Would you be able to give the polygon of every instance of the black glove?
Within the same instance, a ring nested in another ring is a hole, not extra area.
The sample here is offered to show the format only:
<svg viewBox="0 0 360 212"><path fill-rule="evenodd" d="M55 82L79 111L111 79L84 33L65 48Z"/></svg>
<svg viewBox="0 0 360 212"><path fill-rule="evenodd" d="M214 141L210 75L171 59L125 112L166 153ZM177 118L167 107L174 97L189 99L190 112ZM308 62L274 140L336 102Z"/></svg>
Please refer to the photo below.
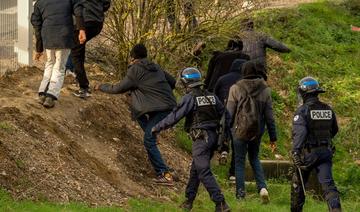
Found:
<svg viewBox="0 0 360 212"><path fill-rule="evenodd" d="M292 155L293 162L295 166L299 168L302 167L303 164L301 160L300 155L298 152L293 152Z"/></svg>
<svg viewBox="0 0 360 212"><path fill-rule="evenodd" d="M335 154L336 152L336 148L333 144L331 147L332 154Z"/></svg>

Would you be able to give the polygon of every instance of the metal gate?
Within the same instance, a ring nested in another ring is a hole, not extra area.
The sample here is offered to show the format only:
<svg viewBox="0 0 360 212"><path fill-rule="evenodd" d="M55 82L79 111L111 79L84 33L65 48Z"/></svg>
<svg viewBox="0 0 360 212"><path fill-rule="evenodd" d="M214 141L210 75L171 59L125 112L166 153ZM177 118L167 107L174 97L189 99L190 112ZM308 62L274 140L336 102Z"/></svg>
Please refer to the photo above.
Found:
<svg viewBox="0 0 360 212"><path fill-rule="evenodd" d="M17 59L17 53L15 53L15 45L17 41L18 35L17 12L17 0L1 0L0 3L0 75L7 71L11 71L16 70L18 66Z"/></svg>

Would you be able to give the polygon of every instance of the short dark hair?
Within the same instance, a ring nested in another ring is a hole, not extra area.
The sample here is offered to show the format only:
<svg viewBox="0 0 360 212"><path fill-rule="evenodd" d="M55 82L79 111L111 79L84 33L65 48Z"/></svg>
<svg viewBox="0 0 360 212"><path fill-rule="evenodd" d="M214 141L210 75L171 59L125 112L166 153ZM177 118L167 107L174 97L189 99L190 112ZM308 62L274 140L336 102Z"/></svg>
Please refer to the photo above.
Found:
<svg viewBox="0 0 360 212"><path fill-rule="evenodd" d="M139 59L146 58L147 56L147 50L144 44L138 43L140 44L137 44L132 48L130 52L130 56L135 59Z"/></svg>

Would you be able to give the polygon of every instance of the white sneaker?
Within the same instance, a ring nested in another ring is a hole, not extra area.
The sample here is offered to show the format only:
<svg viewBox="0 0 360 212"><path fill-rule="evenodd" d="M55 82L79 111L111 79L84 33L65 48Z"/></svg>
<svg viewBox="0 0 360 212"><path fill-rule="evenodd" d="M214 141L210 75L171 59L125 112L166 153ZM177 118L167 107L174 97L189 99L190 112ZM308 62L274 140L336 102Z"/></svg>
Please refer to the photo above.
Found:
<svg viewBox="0 0 360 212"><path fill-rule="evenodd" d="M229 179L230 182L235 182L236 181L236 177L234 176L230 176Z"/></svg>
<svg viewBox="0 0 360 212"><path fill-rule="evenodd" d="M268 201L270 201L268 192L266 188L262 188L259 193L260 195L261 200L262 204L266 204L270 202Z"/></svg>

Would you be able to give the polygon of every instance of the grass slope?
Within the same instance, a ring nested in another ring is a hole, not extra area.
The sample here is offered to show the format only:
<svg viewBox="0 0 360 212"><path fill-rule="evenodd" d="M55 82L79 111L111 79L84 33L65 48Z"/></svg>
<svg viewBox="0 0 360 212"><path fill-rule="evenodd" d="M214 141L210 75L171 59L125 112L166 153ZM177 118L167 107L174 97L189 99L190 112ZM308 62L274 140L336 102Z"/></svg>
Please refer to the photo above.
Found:
<svg viewBox="0 0 360 212"><path fill-rule="evenodd" d="M321 84L328 92L323 95L323 99L330 102L334 107L341 125L341 130L335 141L338 150L334 160L334 171L335 179L341 192L344 211L358 211L360 207L360 198L355 196L355 190L360 188L360 169L352 161L359 159L360 119L360 50L360 33L350 32L350 24L358 24L359 17L354 16L341 6L328 3L305 4L297 8L266 11L256 14L256 19L260 29L285 43L291 47L293 53L281 55L280 58L271 53L270 60L271 68L270 73L270 83L273 88L274 105L278 124L279 138L279 152L286 156L290 146L290 128L293 112L296 108L297 100L295 89L300 78L309 75L319 78ZM228 201L234 211L289 211L290 203L290 187L289 183L270 181L269 188L271 199L271 204L265 206L260 204L255 185L251 184L247 186L247 197L245 201L239 202L235 199L234 185L229 185L226 180L227 167L215 166L214 171ZM76 204L64 205L56 205L49 203L17 202L10 199L5 192L0 192L0 211L87 211L91 209L86 206ZM168 211L179 211L178 206L184 198L182 193L170 193L168 197L172 200L164 202L151 200L131 199L125 209L111 208L95 208L91 211L145 211L149 212ZM211 211L214 207L206 191L201 186L199 195L195 203L194 211ZM327 211L326 203L308 197L304 211ZM189 151L191 148L191 144L184 133L178 133L177 137L179 144ZM262 158L273 158L265 143L262 150Z"/></svg>
<svg viewBox="0 0 360 212"><path fill-rule="evenodd" d="M272 60L271 73L271 85L274 89L273 93L275 109L280 134L279 145L283 154L290 147L290 124L297 104L296 87L299 79L309 75L318 78L321 85L327 92L321 95L321 99L331 104L337 114L341 130L334 140L337 150L334 160L334 172L335 178L339 185L347 187L346 191L354 190L356 185L360 185L360 168L354 164L354 160L358 160L360 156L360 62L360 33L351 31L349 26L358 24L359 16L353 15L341 5L337 5L333 3L316 3L303 5L297 9L274 10L256 14L261 30L288 44L293 51L289 54L283 54L279 63L276 58ZM269 150L265 150L263 156L268 156Z"/></svg>

